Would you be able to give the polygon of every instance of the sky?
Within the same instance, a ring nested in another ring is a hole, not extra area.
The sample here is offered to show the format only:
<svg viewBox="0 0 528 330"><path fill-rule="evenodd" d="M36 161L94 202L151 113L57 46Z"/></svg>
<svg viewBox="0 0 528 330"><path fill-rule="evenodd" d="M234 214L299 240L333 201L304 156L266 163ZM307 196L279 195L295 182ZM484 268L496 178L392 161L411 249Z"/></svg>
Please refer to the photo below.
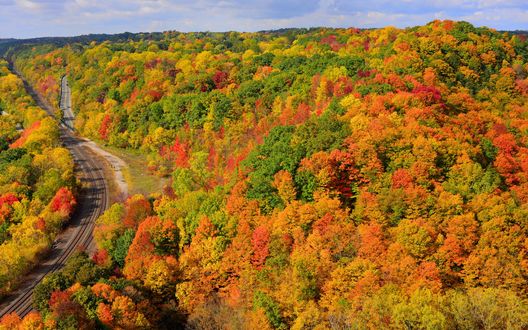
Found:
<svg viewBox="0 0 528 330"><path fill-rule="evenodd" d="M93 33L146 32L174 30L186 32L191 31L254 31L293 27L314 27L314 26L367 28L389 26L405 27L425 24L435 19L465 20L477 26L486 26L501 30L528 30L528 0L401 0L266 0L259 1L245 0L196 0L192 1L174 0L0 0L0 38L26 38L48 36L70 36Z"/></svg>

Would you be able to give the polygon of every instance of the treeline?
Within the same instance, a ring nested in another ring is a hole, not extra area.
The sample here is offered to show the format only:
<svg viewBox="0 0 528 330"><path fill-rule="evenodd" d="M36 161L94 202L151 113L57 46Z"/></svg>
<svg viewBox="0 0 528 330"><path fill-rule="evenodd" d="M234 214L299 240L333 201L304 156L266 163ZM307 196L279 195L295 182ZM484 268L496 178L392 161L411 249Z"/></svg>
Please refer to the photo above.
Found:
<svg viewBox="0 0 528 330"><path fill-rule="evenodd" d="M115 42L121 41L122 42L130 40L140 40L145 38L156 39L160 39L163 33L136 33L124 32L126 33L114 34L92 34L70 37L46 37L23 39L0 39L0 55L4 57L9 57L13 54L24 48L45 45L52 45L56 47L62 47L69 44L81 43L98 42L110 41Z"/></svg>
<svg viewBox="0 0 528 330"><path fill-rule="evenodd" d="M0 297L10 292L18 284L22 277L48 249L60 230L63 223L69 218L75 206L75 199L73 195L76 185L73 161L68 151L60 146L58 124L37 107L25 90L22 81L8 69L7 61L0 61L0 148Z"/></svg>
<svg viewBox="0 0 528 330"><path fill-rule="evenodd" d="M39 288L35 303L40 312L21 320L14 315L2 319L5 327L15 327L27 321L52 327L171 328L184 325L191 329L215 328L310 329L381 328L474 329L522 329L528 327L528 224L528 150L527 146L528 50L525 39L462 22L434 21L427 25L403 30L390 28L372 30L340 29L293 30L282 33L168 34L163 39L27 49L16 55L16 64L49 100L57 100L57 81L65 73L72 84L77 131L104 144L142 150L150 162L150 170L171 179L161 195L130 197L125 204L115 204L99 219L95 233L98 251L92 259L79 254L64 271L51 276Z"/></svg>

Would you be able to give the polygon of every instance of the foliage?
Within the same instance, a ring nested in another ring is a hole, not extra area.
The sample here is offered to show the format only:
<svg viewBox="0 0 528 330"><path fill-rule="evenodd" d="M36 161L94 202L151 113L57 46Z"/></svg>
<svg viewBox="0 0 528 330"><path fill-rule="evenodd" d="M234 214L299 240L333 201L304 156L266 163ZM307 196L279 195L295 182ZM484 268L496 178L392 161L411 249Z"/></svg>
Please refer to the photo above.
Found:
<svg viewBox="0 0 528 330"><path fill-rule="evenodd" d="M74 194L76 190L76 182L73 173L73 159L67 150L59 146L59 132L57 122L47 116L43 110L35 106L32 100L25 90L22 81L8 70L7 62L0 61L0 96L3 114L0 121L0 137L5 143L0 150L0 296L8 293L16 287L22 275L38 262L38 258L47 251L62 226L73 212L76 204Z"/></svg>
<svg viewBox="0 0 528 330"><path fill-rule="evenodd" d="M176 327L187 318L189 329L203 326L310 329L391 328L404 329L527 328L528 246L528 159L526 109L528 96L526 39L461 22L438 21L408 29L304 29L254 33L166 33L161 38L71 45L52 49L39 46L18 51L15 62L52 102L57 96L51 82L68 72L75 98L76 126L81 134L116 147L139 149L148 160L151 171L168 178L164 192L150 197L132 196L125 203L112 206L96 223L97 266L57 284L57 290L47 289L39 306L57 321L79 325L85 316L109 328ZM21 151L0 151L0 164L5 187L16 178L19 185L5 189L18 199L7 196L0 212L16 223L26 204L32 210L38 206L23 196L53 200L61 171L32 178L35 154L46 152L24 136ZM31 135L47 125L43 118L35 115L23 122L26 129L39 120ZM5 129L10 145L22 134ZM114 270L95 283L99 268ZM61 306L70 306L80 317L61 312ZM4 324L21 322L12 316ZM16 81L7 80L5 86L16 86ZM10 231L11 241L19 231Z"/></svg>

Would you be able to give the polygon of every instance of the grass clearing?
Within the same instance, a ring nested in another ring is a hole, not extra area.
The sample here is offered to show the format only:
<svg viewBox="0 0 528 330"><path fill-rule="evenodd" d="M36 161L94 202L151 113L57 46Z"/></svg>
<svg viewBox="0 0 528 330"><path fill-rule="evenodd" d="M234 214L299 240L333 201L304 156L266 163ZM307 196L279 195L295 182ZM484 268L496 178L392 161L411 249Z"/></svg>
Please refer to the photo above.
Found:
<svg viewBox="0 0 528 330"><path fill-rule="evenodd" d="M130 195L139 194L147 196L153 193L161 193L163 186L167 181L167 179L158 177L148 172L147 165L146 156L139 151L127 149L121 149L114 147L101 145L102 148L122 159L129 167L123 169L123 174L128 185Z"/></svg>

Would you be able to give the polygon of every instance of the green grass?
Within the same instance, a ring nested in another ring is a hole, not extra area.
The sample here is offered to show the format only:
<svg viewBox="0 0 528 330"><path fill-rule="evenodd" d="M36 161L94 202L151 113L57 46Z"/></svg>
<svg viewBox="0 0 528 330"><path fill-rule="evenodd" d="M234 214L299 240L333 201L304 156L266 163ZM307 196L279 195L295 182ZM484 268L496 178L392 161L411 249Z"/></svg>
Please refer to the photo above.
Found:
<svg viewBox="0 0 528 330"><path fill-rule="evenodd" d="M128 185L129 195L140 194L147 196L153 193L160 193L167 180L156 176L149 173L147 166L146 156L137 150L124 149L108 146L100 146L104 149L122 159L128 166L128 168L123 169L123 175Z"/></svg>

